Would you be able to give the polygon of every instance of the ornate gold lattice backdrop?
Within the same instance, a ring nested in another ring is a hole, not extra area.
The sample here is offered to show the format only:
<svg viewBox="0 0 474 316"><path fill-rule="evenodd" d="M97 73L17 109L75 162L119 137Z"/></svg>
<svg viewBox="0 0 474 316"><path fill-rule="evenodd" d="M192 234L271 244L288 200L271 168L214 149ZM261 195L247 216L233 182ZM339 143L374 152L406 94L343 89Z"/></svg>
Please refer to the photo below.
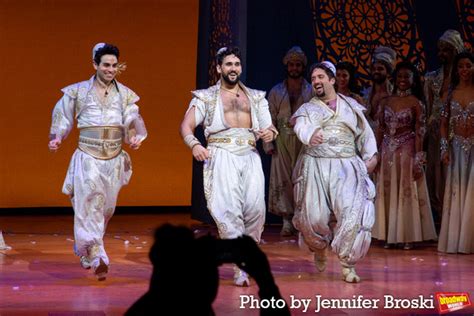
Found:
<svg viewBox="0 0 474 316"><path fill-rule="evenodd" d="M466 43L466 47L472 50L474 31L474 1L470 0L456 0L456 9L459 21L461 27L460 31L463 38Z"/></svg>
<svg viewBox="0 0 474 316"><path fill-rule="evenodd" d="M413 0L311 0L311 7L313 19L313 24L316 37L317 56L318 60L329 60L333 62L346 61L353 63L358 71L360 83L368 83L369 77L371 56L376 47L382 45L391 47L397 52L398 60L407 59L413 62L423 72L425 68L425 58L422 45L417 28Z"/></svg>
<svg viewBox="0 0 474 316"><path fill-rule="evenodd" d="M208 80L209 85L213 85L218 79L218 75L216 71L216 61L214 57L221 47L233 45L233 36L231 24L231 0L211 0L211 12L212 16L211 21L211 34L209 46L209 57Z"/></svg>

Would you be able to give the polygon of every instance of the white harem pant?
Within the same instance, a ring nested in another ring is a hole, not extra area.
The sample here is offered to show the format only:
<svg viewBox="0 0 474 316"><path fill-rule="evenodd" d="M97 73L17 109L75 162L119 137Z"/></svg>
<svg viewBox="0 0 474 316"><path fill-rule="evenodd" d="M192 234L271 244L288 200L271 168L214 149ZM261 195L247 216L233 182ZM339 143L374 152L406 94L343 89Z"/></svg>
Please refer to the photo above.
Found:
<svg viewBox="0 0 474 316"><path fill-rule="evenodd" d="M366 167L363 161L357 156L349 158L318 158L305 154L300 159L296 167L295 182L295 193L297 204L293 221L294 225L303 235L305 242L311 250L322 249L331 244L333 250L345 264L353 265L367 253L371 240L371 231L374 221L374 206L375 188L368 176Z"/></svg>
<svg viewBox="0 0 474 316"><path fill-rule="evenodd" d="M127 153L123 150L117 157L107 160L97 159L82 151L77 149L72 157L63 187L63 193L70 196L75 215L74 220L75 251L78 256L88 256L91 260L95 257L100 257L108 265L109 259L105 251L103 239L108 222L111 218L115 210L118 194L122 186L128 183L132 173L130 159Z"/></svg>
<svg viewBox="0 0 474 316"><path fill-rule="evenodd" d="M208 208L217 225L220 238L225 239L236 238L244 234L249 235L258 243L260 240L265 220L264 182L264 178L260 156L256 150L248 151L246 154L240 155L235 154L225 149L212 146L209 146L210 158L204 163L204 189Z"/></svg>

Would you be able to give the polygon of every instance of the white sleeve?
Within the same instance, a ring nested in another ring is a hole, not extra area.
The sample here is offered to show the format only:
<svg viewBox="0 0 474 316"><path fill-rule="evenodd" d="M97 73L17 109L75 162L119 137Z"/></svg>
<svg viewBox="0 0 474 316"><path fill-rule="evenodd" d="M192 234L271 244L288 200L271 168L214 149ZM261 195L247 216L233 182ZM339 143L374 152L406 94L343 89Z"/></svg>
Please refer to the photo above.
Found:
<svg viewBox="0 0 474 316"><path fill-rule="evenodd" d="M50 138L53 139L59 136L62 140L66 138L71 130L73 126L74 122L74 108L75 98L72 97L66 94L64 94L62 98L58 101L53 110L52 117L52 122L50 130Z"/></svg>
<svg viewBox="0 0 474 316"><path fill-rule="evenodd" d="M271 127L272 125L272 118L269 109L268 101L264 98L263 98L259 101L258 108L258 119L259 127L262 129L266 129Z"/></svg>
<svg viewBox="0 0 474 316"><path fill-rule="evenodd" d="M309 145L311 138L315 132L317 130L321 128L321 121L319 115L311 115L309 111L304 107L300 107L294 114L291 119L291 123L294 124L294 130L297 136L304 145Z"/></svg>
<svg viewBox="0 0 474 316"><path fill-rule="evenodd" d="M204 102L195 96L191 101L189 105L188 109L186 113L190 111L194 106L195 110L195 122L196 126L202 124L205 118L206 114L206 107Z"/></svg>

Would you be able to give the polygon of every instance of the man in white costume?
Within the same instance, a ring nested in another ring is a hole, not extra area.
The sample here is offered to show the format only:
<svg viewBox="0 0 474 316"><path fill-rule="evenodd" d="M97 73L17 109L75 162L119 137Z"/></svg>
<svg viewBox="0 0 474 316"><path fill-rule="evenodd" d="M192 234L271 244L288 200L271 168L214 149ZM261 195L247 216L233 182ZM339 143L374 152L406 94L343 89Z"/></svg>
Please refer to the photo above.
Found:
<svg viewBox="0 0 474 316"><path fill-rule="evenodd" d="M283 224L281 232L281 236L289 236L294 235L296 231L292 223L294 208L292 173L302 146L301 142L297 138L290 121L291 116L296 112L301 105L309 101L312 97L312 87L303 77L307 61L306 56L300 47L294 46L288 51L283 59L283 63L286 67L287 77L284 81L274 86L268 96L269 107L272 118L273 124L278 130L279 134L275 142L264 144L264 149L266 153L272 155L271 170L269 188L269 211L275 215L282 216Z"/></svg>
<svg viewBox="0 0 474 316"><path fill-rule="evenodd" d="M80 132L78 147L72 157L62 191L70 196L75 215L74 220L75 252L80 258L81 266L86 269L93 268L98 280L105 280L109 267L109 259L104 248L104 236L107 224L114 212L119 191L123 185L128 183L132 173L130 157L122 148L122 141L128 142L132 149L137 149L148 134L136 103L140 99L133 91L116 81L115 78L121 67L118 61L119 49L115 46L99 42L93 49L93 65L97 73L88 80L74 84L62 89L63 95L53 110L49 147L51 151L56 151L72 129L75 118Z"/></svg>
<svg viewBox="0 0 474 316"><path fill-rule="evenodd" d="M265 96L265 92L251 89L242 84L240 77L242 70L239 48L223 47L217 53L217 69L220 79L216 84L207 89L192 91L193 97L182 123L180 131L184 141L191 150L195 159L204 162L204 190L209 211L216 223L220 238L225 239L236 238L244 234L249 235L258 243L260 240L265 219L264 177L260 158L255 146L258 139L268 142L275 140L278 131L273 127ZM235 284L241 286L249 286L248 274L236 268L234 279ZM208 146L204 147L194 135L195 126L203 124Z"/></svg>
<svg viewBox="0 0 474 316"><path fill-rule="evenodd" d="M377 150L375 137L362 111L364 107L351 98L337 94L334 88L336 69L332 63L325 61L311 67L311 82L317 96L302 106L292 117L294 129L298 137L305 146L298 160L294 175L296 206L293 222L296 228L300 231L305 242L314 254L315 265L319 271L324 271L327 263L327 248L331 245L332 249L338 256L341 263L343 280L350 283L361 281L354 268L355 263L365 255L371 243L371 229L374 222L374 204L375 188L368 175L375 168L377 161Z"/></svg>

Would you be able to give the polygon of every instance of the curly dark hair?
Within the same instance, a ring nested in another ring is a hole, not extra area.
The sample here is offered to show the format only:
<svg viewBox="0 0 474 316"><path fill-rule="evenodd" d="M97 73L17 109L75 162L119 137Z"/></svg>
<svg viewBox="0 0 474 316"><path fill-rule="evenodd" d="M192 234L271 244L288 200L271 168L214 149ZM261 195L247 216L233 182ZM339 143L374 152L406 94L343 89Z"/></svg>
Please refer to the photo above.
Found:
<svg viewBox="0 0 474 316"><path fill-rule="evenodd" d="M325 64L322 62L312 64L309 70L309 76L311 77L312 74L315 69L320 69L324 70L327 75L328 75L329 79L335 79L335 75L331 69Z"/></svg>
<svg viewBox="0 0 474 316"><path fill-rule="evenodd" d="M346 70L349 74L349 89L352 93L359 94L361 89L359 85L358 86L358 81L356 73L356 69L354 65L352 63L348 62L339 62L336 66L336 71L341 70Z"/></svg>
<svg viewBox="0 0 474 316"><path fill-rule="evenodd" d="M455 56L451 72L451 84L450 88L453 89L458 85L460 80L459 75L457 68L459 61L466 58L470 60L473 64L474 62L474 56L472 52L465 51L460 53ZM474 84L474 76L472 76L472 81Z"/></svg>
<svg viewBox="0 0 474 316"><path fill-rule="evenodd" d="M101 57L105 55L114 55L118 60L120 53L118 47L114 46L116 45L109 44L105 44L104 46L97 50L94 56L94 63L97 65L99 65L101 61Z"/></svg>
<svg viewBox="0 0 474 316"><path fill-rule="evenodd" d="M225 47L220 49L220 53L217 53L216 56L217 63L220 67L221 66L225 57L233 54L234 55L241 60L241 53L239 48L237 47Z"/></svg>
<svg viewBox="0 0 474 316"><path fill-rule="evenodd" d="M400 70L405 69L410 70L413 74L413 84L411 88L412 92L412 94L424 103L425 101L419 72L415 66L411 62L407 61L402 61L397 64L393 74L394 85L393 94L397 94L396 93L398 89L396 83L397 77Z"/></svg>

